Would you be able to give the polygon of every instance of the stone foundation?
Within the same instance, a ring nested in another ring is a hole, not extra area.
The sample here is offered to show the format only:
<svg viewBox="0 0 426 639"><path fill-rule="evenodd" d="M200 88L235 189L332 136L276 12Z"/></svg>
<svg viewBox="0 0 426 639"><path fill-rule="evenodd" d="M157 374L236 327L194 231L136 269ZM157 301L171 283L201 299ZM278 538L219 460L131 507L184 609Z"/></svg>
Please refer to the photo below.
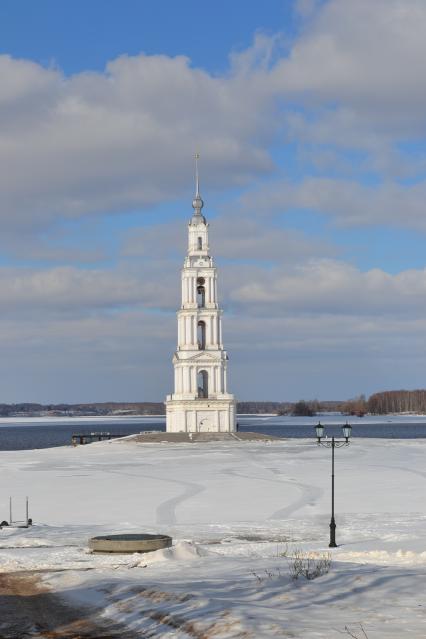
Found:
<svg viewBox="0 0 426 639"><path fill-rule="evenodd" d="M194 433L211 432L223 433L235 432L236 428L235 415L235 401L232 399L214 399L180 400L168 399L166 403L167 432L190 432Z"/></svg>

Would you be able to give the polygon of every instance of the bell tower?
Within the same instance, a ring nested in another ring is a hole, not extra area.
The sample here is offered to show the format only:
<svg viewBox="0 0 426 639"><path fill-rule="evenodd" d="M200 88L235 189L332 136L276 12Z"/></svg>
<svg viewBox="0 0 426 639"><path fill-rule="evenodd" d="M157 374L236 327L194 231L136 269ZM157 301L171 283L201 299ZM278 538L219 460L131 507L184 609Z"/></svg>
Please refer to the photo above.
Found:
<svg viewBox="0 0 426 639"><path fill-rule="evenodd" d="M204 204L199 192L198 153L195 157L195 170L196 184L195 195L192 205L194 212L188 224L188 248L181 274L182 290L181 307L177 314L178 326L178 345L173 358L174 372L174 392L166 398L167 432L235 432L235 400L233 395L227 392L227 369L228 357L222 342L222 311L219 307L217 291L217 271L210 253L208 237L208 224L202 212Z"/></svg>

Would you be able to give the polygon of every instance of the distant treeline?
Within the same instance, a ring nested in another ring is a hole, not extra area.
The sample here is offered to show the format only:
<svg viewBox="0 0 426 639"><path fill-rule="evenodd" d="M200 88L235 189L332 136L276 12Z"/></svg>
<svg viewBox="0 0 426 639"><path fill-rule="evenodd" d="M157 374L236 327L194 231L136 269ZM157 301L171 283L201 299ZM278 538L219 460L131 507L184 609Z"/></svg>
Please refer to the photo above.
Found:
<svg viewBox="0 0 426 639"><path fill-rule="evenodd" d="M312 400L307 401L301 400L298 402L284 402L262 401L254 402L250 401L237 403L237 412L240 414L268 414L289 415L293 414L302 415L311 415L321 411L326 412L339 412L347 403L345 402L328 400L324 401Z"/></svg>
<svg viewBox="0 0 426 639"><path fill-rule="evenodd" d="M334 412L362 416L367 413L378 414L418 412L426 414L426 390L416 390L412 391L401 390L397 391L385 391L373 394L368 400L362 395L346 401L337 401L301 400L297 402L255 401L237 402L237 413L242 414L267 414L313 416L321 412ZM105 402L103 403L71 404L42 404L34 403L0 404L0 417L17 416L96 416L119 415L165 415L165 405L161 402Z"/></svg>
<svg viewBox="0 0 426 639"><path fill-rule="evenodd" d="M347 415L353 415L362 416L368 413L373 414L406 413L415 413L426 414L426 389L409 391L405 390L379 392L372 395L367 399L362 395L346 401L340 402L323 402L315 400L308 401L302 400L292 405L290 410L291 414L296 415L313 416L319 412L330 411L340 412ZM280 411L280 415L288 411Z"/></svg>
<svg viewBox="0 0 426 639"><path fill-rule="evenodd" d="M160 415L165 413L165 407L163 403L157 402L106 402L102 403L72 404L47 404L29 403L7 404L0 404L0 416L27 415L38 415L42 414L53 415L88 416L123 415Z"/></svg>
<svg viewBox="0 0 426 639"><path fill-rule="evenodd" d="M375 414L402 413L412 412L413 413L426 413L426 389L407 391L408 390L389 391L384 391L371 395L367 402L368 412Z"/></svg>
<svg viewBox="0 0 426 639"><path fill-rule="evenodd" d="M105 403L58 404L21 403L13 404L0 404L0 417L17 416L36 416L40 415L55 416L96 416L119 415L165 415L165 405L160 402L103 402ZM242 414L293 414L296 406L293 402L255 401L237 402L237 413ZM317 410L331 411L338 411L342 402L319 402L315 400L305 403L314 414Z"/></svg>
<svg viewBox="0 0 426 639"><path fill-rule="evenodd" d="M135 402L131 403L121 402L105 402L103 403L73 404L44 404L34 403L0 404L0 416L27 415L37 415L41 414L54 415L84 416L129 415L164 415L166 406L160 402ZM255 401L251 402L237 402L237 412L251 414L269 413L273 414L282 413L291 413L295 403L286 402Z"/></svg>
<svg viewBox="0 0 426 639"><path fill-rule="evenodd" d="M262 401L247 401L243 402L237 402L237 413L242 414L277 414L277 413L290 411L293 404L286 402Z"/></svg>

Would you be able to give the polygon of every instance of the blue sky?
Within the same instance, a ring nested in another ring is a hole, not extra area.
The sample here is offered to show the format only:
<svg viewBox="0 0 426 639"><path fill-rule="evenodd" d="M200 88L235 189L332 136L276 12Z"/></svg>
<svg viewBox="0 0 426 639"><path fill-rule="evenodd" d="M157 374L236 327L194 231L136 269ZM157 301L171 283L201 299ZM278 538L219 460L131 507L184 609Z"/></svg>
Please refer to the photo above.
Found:
<svg viewBox="0 0 426 639"><path fill-rule="evenodd" d="M426 180L426 92L422 83L426 36L426 8L421 0L280 0L264 3L220 2L52 1L31 2L17 0L0 3L0 154L4 173L0 178L0 292L3 303L0 338L4 351L2 401L43 401L162 400L172 384L171 357L176 338L175 311L179 303L179 270L183 259L193 186L193 153L201 152L201 182L206 214L211 223L212 251L219 265L226 346L229 352L231 389L242 399L345 398L386 388L424 387L426 269L424 256Z"/></svg>
<svg viewBox="0 0 426 639"><path fill-rule="evenodd" d="M148 54L184 55L190 57L194 66L200 66L214 73L219 73L227 70L229 53L234 50L244 50L251 45L254 33L259 30L275 34L277 25L285 25L289 34L298 28L298 20L291 2L268 0L266 7L258 3L229 2L222 0L201 3L194 0L143 2L136 0L91 0L87 2L80 0L60 2L53 0L40 0L36 4L25 0L3 0L0 10L2 50L15 56L32 59L45 66L56 64L68 74L89 70L102 70L108 61L120 55L137 55L142 51Z"/></svg>

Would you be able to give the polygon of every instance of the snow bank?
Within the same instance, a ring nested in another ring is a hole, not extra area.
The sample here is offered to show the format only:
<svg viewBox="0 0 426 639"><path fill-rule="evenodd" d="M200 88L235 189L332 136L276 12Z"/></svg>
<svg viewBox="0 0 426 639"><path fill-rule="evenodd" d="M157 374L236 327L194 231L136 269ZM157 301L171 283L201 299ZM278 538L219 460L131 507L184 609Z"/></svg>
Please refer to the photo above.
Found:
<svg viewBox="0 0 426 639"><path fill-rule="evenodd" d="M158 562L171 561L191 561L196 560L208 554L206 550L197 545L192 542L180 541L171 547L144 554L142 558L138 563L138 565L150 565Z"/></svg>

